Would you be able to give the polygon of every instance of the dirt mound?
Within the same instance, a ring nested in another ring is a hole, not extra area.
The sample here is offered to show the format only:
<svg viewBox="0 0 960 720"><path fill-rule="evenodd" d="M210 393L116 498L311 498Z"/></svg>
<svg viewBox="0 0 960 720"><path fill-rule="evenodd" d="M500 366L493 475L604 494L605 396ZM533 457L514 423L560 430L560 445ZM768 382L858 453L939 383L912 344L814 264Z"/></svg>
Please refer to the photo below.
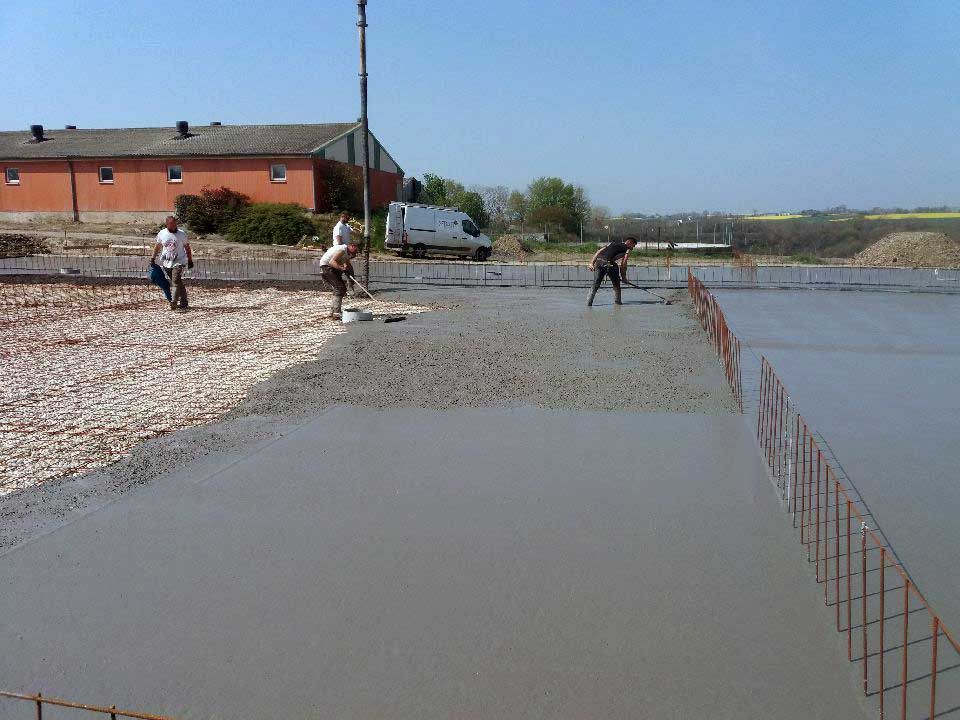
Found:
<svg viewBox="0 0 960 720"><path fill-rule="evenodd" d="M40 239L17 234L0 234L0 257L14 257L26 255L41 254L49 253L50 251L44 241Z"/></svg>
<svg viewBox="0 0 960 720"><path fill-rule="evenodd" d="M856 264L874 266L939 267L960 267L960 245L940 232L900 232L888 235L865 249L854 257Z"/></svg>
<svg viewBox="0 0 960 720"><path fill-rule="evenodd" d="M528 250L524 246L520 239L520 235L510 234L504 234L493 240L492 247L492 257L496 259L510 261L523 261Z"/></svg>

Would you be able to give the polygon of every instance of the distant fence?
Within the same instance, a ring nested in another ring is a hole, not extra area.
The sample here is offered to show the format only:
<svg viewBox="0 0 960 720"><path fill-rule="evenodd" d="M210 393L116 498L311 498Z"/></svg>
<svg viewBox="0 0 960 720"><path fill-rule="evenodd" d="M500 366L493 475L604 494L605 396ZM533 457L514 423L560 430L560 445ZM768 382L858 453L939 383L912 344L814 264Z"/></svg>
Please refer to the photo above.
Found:
<svg viewBox="0 0 960 720"><path fill-rule="evenodd" d="M918 291L960 293L960 270L937 268L883 268L848 266L760 266L735 259L732 264L692 266L693 274L711 288L762 288ZM410 261L377 259L370 262L370 280L373 284L411 286L568 287L588 288L592 283L593 274L586 265L568 262L544 263L433 261ZM317 253L289 249L289 257L276 257L277 251L251 249L233 257L197 257L196 268L188 274L192 281L320 283ZM145 277L149 265L148 248L131 249L127 254L79 255L28 255L0 258L0 275L73 275L100 279ZM637 284L649 287L680 288L687 284L687 266L666 263L655 265L630 265L627 278Z"/></svg>
<svg viewBox="0 0 960 720"><path fill-rule="evenodd" d="M727 380L741 413L743 412L743 389L740 359L741 355L741 345L739 339L731 332L721 309L715 298L707 289L703 282L694 275L691 269L687 268L688 291L692 299L697 316L708 335L723 365Z"/></svg>

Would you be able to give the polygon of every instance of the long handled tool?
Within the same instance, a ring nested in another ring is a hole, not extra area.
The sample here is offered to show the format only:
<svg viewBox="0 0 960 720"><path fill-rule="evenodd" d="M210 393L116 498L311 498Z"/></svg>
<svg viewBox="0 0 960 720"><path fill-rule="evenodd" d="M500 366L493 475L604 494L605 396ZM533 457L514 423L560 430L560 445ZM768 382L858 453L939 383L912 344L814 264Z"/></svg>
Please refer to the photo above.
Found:
<svg viewBox="0 0 960 720"><path fill-rule="evenodd" d="M621 278L621 282L626 284L636 289L638 289L648 293L661 300L663 304L668 305L672 305L672 301L669 300L653 292L646 288L641 287L631 282L625 278Z"/></svg>
<svg viewBox="0 0 960 720"><path fill-rule="evenodd" d="M352 282L362 290L371 300L375 300L375 299L364 286L355 279L356 278L351 277Z"/></svg>

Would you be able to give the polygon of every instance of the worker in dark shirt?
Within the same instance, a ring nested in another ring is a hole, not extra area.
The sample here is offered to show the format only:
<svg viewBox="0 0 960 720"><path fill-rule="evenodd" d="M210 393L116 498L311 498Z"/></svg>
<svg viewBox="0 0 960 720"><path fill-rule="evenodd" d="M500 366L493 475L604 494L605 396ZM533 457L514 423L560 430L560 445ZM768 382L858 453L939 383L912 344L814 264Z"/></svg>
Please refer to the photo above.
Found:
<svg viewBox="0 0 960 720"><path fill-rule="evenodd" d="M616 305L622 305L621 296L621 277L625 275L629 253L637 244L636 238L628 237L622 241L615 241L597 251L591 260L589 267L591 271L595 273L595 277L587 305L592 306L595 295L603 281L604 277L609 277L613 285Z"/></svg>

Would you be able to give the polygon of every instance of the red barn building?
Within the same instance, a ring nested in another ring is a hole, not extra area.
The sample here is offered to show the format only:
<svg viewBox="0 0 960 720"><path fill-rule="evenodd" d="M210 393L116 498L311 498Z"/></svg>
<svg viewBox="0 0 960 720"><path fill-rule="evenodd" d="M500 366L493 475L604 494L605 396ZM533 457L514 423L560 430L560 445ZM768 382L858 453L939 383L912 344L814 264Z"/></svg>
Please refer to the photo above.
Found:
<svg viewBox="0 0 960 720"><path fill-rule="evenodd" d="M212 125L192 128L182 121L175 128L67 129L50 132L37 125L28 132L0 131L0 163L4 175L0 190L0 218L21 221L47 216L86 221L160 220L173 210L175 198L182 194L197 194L202 188L225 186L248 195L255 202L297 203L314 212L331 210L326 200L325 171L334 164L342 164L359 176L362 163L362 139L360 123L280 125ZM373 207L382 206L399 197L403 178L403 171L371 133L370 137L371 199Z"/></svg>

